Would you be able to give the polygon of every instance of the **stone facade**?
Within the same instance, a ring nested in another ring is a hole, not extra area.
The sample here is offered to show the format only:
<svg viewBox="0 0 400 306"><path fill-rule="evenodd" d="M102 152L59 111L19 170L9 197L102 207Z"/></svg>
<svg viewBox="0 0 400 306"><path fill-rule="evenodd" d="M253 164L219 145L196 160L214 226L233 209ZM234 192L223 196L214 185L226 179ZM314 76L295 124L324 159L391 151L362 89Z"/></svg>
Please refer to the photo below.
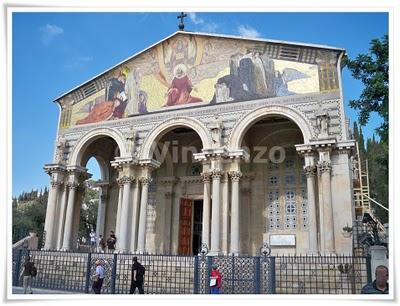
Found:
<svg viewBox="0 0 400 306"><path fill-rule="evenodd" d="M45 249L72 249L77 233L84 180L90 177L85 166L90 157L95 157L102 169L101 198L98 212L97 233L107 236L110 230L115 230L118 239L117 250L121 252L142 252L179 254L191 254L199 251L198 245L206 242L211 254L257 254L264 241L271 245L273 254L351 254L352 248L351 239L342 236L342 228L353 221L353 204L350 155L354 144L348 135L341 89L340 66L344 50L325 47L293 46L302 50L313 50L319 54L335 54L328 67L334 67L336 85L326 88L321 63L315 64L320 86L312 92L270 96L242 101L226 99L217 103L189 103L125 117L84 124L65 124L65 111L75 104L72 97L77 97L81 87L58 99L63 112L53 163L45 166L51 182L45 228L46 234ZM290 43L266 43L282 49ZM305 62L304 57L296 57L292 63Z"/></svg>

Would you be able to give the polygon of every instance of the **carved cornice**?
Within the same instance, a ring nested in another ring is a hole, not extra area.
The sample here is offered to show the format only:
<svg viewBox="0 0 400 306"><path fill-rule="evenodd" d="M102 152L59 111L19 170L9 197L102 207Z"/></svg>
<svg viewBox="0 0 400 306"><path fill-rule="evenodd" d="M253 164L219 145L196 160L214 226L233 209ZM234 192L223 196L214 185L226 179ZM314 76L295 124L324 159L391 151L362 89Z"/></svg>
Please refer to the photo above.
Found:
<svg viewBox="0 0 400 306"><path fill-rule="evenodd" d="M331 168L331 163L327 161L321 161L323 162L319 162L317 166L318 171L318 175L322 175L325 172L329 172L330 174Z"/></svg>
<svg viewBox="0 0 400 306"><path fill-rule="evenodd" d="M230 177L233 182L239 182L240 178L241 179L243 175L240 171L230 171L229 174Z"/></svg>
<svg viewBox="0 0 400 306"><path fill-rule="evenodd" d="M303 170L303 171L307 178L309 177L313 177L315 176L317 171L317 168L314 164L313 166L309 165L310 166L305 166Z"/></svg>

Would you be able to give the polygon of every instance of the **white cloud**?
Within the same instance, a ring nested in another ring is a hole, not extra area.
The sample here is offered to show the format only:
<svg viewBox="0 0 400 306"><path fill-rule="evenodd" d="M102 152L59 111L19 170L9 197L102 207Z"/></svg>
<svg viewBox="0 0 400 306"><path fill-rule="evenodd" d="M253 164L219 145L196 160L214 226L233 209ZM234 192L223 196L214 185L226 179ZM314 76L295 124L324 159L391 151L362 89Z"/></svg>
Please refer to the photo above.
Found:
<svg viewBox="0 0 400 306"><path fill-rule="evenodd" d="M219 27L219 24L212 22L206 21L198 16L196 13L188 13L190 20L193 24L193 29L194 31L203 32L216 32Z"/></svg>
<svg viewBox="0 0 400 306"><path fill-rule="evenodd" d="M204 20L198 17L197 17L196 13L188 13L188 15L190 19L193 23L197 25L197 24L201 24L204 23Z"/></svg>
<svg viewBox="0 0 400 306"><path fill-rule="evenodd" d="M47 24L39 29L42 34L42 37L41 37L43 44L48 45L49 45L56 36L61 35L64 33L64 30L56 25Z"/></svg>
<svg viewBox="0 0 400 306"><path fill-rule="evenodd" d="M80 56L72 58L64 64L64 68L69 69L75 69L81 67L86 63L91 62L93 59L93 57L89 56Z"/></svg>
<svg viewBox="0 0 400 306"><path fill-rule="evenodd" d="M252 38L256 38L261 37L261 33L260 33L255 29L249 26L245 25L239 25L238 30L240 36Z"/></svg>

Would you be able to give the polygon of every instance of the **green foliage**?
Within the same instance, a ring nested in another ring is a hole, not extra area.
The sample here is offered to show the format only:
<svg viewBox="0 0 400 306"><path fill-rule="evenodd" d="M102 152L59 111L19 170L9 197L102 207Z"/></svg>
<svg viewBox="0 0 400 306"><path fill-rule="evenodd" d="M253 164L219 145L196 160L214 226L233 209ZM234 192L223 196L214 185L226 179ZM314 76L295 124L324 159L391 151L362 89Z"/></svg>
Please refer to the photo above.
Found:
<svg viewBox="0 0 400 306"><path fill-rule="evenodd" d="M359 111L359 123L363 126L368 123L371 112L377 112L384 121L376 130L380 138L379 142L374 139L367 139L366 150L364 146L364 141L361 128L358 131L356 123L353 130L357 130L354 135L359 144L360 155L363 160L368 160L370 191L370 196L378 202L387 207L388 207L388 153L389 149L388 136L388 109L389 95L388 87L389 83L388 74L389 69L388 60L388 35L384 35L381 40L377 39L373 39L370 44L370 50L369 54L360 54L353 60L347 58L345 64L355 78L362 81L364 88L359 99L349 101L350 106ZM384 223L388 220L387 211L374 204L371 204L375 209L377 217Z"/></svg>
<svg viewBox="0 0 400 306"><path fill-rule="evenodd" d="M349 101L350 106L355 109L359 110L359 121L362 126L369 122L370 112L376 112L382 117L384 121L381 126L377 129L378 134L383 142L388 142L388 72L389 68L388 61L388 35L385 35L381 40L377 39L373 39L370 44L370 54L359 54L355 60L346 59L345 63L347 67L351 72L354 78L362 81L365 87L364 88L359 99Z"/></svg>
<svg viewBox="0 0 400 306"><path fill-rule="evenodd" d="M83 201L80 213L79 234L79 238L83 237L88 238L91 229L96 230L97 214L98 210L99 194L98 190L87 187L84 192Z"/></svg>
<svg viewBox="0 0 400 306"><path fill-rule="evenodd" d="M26 236L30 231L37 232L39 239L39 245L41 245L43 236L44 226L48 195L47 188L44 193L40 193L36 190L32 190L31 192L24 192L16 198L13 198L12 207L12 241L14 243Z"/></svg>

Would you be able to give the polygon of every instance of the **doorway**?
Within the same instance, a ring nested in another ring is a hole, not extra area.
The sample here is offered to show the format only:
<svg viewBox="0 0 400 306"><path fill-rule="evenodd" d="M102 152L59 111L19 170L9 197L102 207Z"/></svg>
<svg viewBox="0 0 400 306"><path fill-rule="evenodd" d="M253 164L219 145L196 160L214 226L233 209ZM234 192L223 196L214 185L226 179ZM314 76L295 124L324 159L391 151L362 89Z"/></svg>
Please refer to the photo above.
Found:
<svg viewBox="0 0 400 306"><path fill-rule="evenodd" d="M203 199L196 200L190 199L186 199L182 198L180 202L179 240L178 253L181 255L196 255L200 252L201 248L202 238L202 228L203 206Z"/></svg>

